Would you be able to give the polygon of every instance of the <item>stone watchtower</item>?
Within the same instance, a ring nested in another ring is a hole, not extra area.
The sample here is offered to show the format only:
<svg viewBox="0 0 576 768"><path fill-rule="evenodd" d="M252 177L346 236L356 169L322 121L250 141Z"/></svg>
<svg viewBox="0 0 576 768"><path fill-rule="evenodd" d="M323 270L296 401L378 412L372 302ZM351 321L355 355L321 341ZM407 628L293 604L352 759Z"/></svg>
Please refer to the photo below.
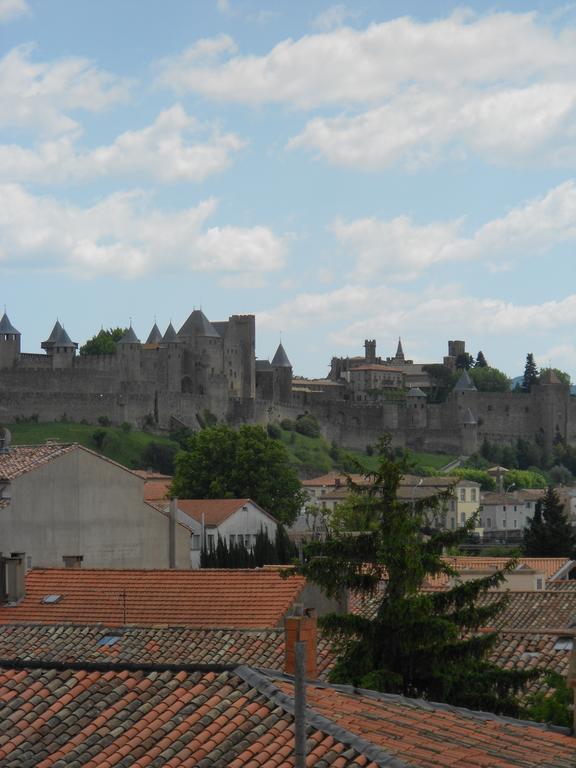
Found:
<svg viewBox="0 0 576 768"><path fill-rule="evenodd" d="M5 312L0 321L0 369L12 368L18 360L21 349L21 335L19 331L13 327Z"/></svg>
<svg viewBox="0 0 576 768"><path fill-rule="evenodd" d="M41 343L41 347L46 350L47 355L52 358L52 365L53 369L59 369L70 368L73 366L73 362L78 344L72 341L62 325L57 320L48 339Z"/></svg>
<svg viewBox="0 0 576 768"><path fill-rule="evenodd" d="M289 402L291 398L292 388L292 366L283 347L282 343L280 343L275 354L271 364L273 371L273 399L278 402Z"/></svg>
<svg viewBox="0 0 576 768"><path fill-rule="evenodd" d="M365 353L365 359L367 363L376 363L376 340L370 340L366 339L364 343Z"/></svg>
<svg viewBox="0 0 576 768"><path fill-rule="evenodd" d="M478 446L478 424L472 410L477 411L477 401L478 391L467 370L464 369L452 392L451 398L453 399L455 420L458 425L460 430L461 448L464 454L468 455L475 452Z"/></svg>

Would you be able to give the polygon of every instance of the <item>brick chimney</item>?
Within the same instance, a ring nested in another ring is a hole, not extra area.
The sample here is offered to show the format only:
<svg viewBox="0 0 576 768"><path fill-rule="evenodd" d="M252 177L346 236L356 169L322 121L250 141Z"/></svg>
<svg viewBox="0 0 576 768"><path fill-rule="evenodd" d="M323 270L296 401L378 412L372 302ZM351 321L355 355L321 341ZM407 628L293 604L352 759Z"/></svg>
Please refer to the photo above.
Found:
<svg viewBox="0 0 576 768"><path fill-rule="evenodd" d="M25 553L11 553L10 557L5 558L6 570L7 594L7 601L10 603L16 603L23 599L25 592Z"/></svg>
<svg viewBox="0 0 576 768"><path fill-rule="evenodd" d="M300 642L306 642L306 678L311 679L317 679L318 675L317 668L317 617L315 609L302 609L302 605L295 605L294 610L294 615L285 618L285 674L295 675L295 643Z"/></svg>
<svg viewBox="0 0 576 768"><path fill-rule="evenodd" d="M64 568L79 569L82 567L83 555L69 555L63 557Z"/></svg>

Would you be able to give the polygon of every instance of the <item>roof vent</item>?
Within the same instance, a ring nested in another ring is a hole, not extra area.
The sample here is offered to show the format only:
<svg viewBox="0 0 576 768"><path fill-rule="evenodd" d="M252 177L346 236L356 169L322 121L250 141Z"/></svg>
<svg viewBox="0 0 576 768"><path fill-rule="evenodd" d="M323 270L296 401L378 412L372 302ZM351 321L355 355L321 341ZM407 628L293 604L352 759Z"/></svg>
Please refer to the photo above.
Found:
<svg viewBox="0 0 576 768"><path fill-rule="evenodd" d="M11 434L9 430L5 427L0 426L0 454L6 454L10 452Z"/></svg>

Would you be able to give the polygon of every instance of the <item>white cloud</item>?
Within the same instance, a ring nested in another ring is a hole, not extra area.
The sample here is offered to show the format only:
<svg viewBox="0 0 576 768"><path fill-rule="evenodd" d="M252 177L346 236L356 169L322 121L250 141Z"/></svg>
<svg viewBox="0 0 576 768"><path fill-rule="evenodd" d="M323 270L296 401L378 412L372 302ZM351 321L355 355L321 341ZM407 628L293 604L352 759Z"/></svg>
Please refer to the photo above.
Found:
<svg viewBox="0 0 576 768"><path fill-rule="evenodd" d="M154 272L188 270L219 273L253 273L257 276L283 266L285 243L264 226L205 228L207 220L216 212L217 202L212 199L205 200L195 207L168 213L153 209L149 196L141 192L115 193L86 208L66 204L49 197L35 197L17 185L0 185L0 262L15 269L60 269L83 279L107 273L130 279Z"/></svg>
<svg viewBox="0 0 576 768"><path fill-rule="evenodd" d="M0 24L9 22L21 15L26 15L30 13L30 9L26 0L0 0Z"/></svg>
<svg viewBox="0 0 576 768"><path fill-rule="evenodd" d="M367 218L346 222L338 219L331 227L339 242L355 259L354 279L364 281L385 276L391 279L412 279L437 263L462 261L474 259L484 261L490 270L510 268L510 262L520 257L527 257L543 253L560 244L576 241L576 183L568 180L542 196L515 208L502 217L488 222L467 237L463 233L463 221L451 221L420 225L405 216L389 220Z"/></svg>
<svg viewBox="0 0 576 768"><path fill-rule="evenodd" d="M33 181L46 183L71 182L102 177L146 177L160 182L193 181L198 182L226 168L230 163L230 156L246 144L233 133L222 134L216 126L211 128L205 141L198 140L197 134L206 132L206 127L202 126L178 104L161 113L152 125L139 130L128 131L118 136L112 144L85 151L78 150L76 137L67 135L41 143L32 149L11 145L0 145L0 178L13 181Z"/></svg>
<svg viewBox="0 0 576 768"><path fill-rule="evenodd" d="M442 91L473 84L484 86L510 82L525 85L535 76L573 80L576 62L576 48L572 30L557 34L540 23L536 14L493 13L477 18L470 13L457 12L445 19L424 23L406 17L371 25L364 30L338 29L327 33L305 36L295 41L287 38L262 57L236 55L236 47L230 38L223 36L201 41L179 55L159 62L161 84L179 90L190 90L214 98L247 103L278 102L306 108L329 104L376 103L415 83Z"/></svg>
<svg viewBox="0 0 576 768"><path fill-rule="evenodd" d="M317 15L311 24L313 28L323 31L328 31L343 26L347 19L357 19L359 15L358 11L352 11L343 4L337 4L327 8Z"/></svg>
<svg viewBox="0 0 576 768"><path fill-rule="evenodd" d="M78 57L69 57L49 62L36 62L32 61L33 45L23 45L10 50L0 61L0 127L13 126L51 134L58 134L78 131L78 123L69 115L77 110L100 112L119 102L126 100L129 89L128 81L98 68L89 60Z"/></svg>

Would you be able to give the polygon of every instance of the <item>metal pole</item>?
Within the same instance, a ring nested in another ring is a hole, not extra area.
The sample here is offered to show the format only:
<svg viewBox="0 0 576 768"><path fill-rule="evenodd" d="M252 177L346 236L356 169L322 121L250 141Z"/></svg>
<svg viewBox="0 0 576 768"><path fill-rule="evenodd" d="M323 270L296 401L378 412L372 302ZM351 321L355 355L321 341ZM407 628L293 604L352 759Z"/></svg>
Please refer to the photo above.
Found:
<svg viewBox="0 0 576 768"><path fill-rule="evenodd" d="M294 698L295 708L294 713L295 721L294 725L295 733L295 768L306 768L306 694L305 681L306 659L306 642L297 641L295 644L295 664L294 687Z"/></svg>
<svg viewBox="0 0 576 768"><path fill-rule="evenodd" d="M176 526L177 504L177 499L171 498L169 506L169 569L176 569Z"/></svg>

